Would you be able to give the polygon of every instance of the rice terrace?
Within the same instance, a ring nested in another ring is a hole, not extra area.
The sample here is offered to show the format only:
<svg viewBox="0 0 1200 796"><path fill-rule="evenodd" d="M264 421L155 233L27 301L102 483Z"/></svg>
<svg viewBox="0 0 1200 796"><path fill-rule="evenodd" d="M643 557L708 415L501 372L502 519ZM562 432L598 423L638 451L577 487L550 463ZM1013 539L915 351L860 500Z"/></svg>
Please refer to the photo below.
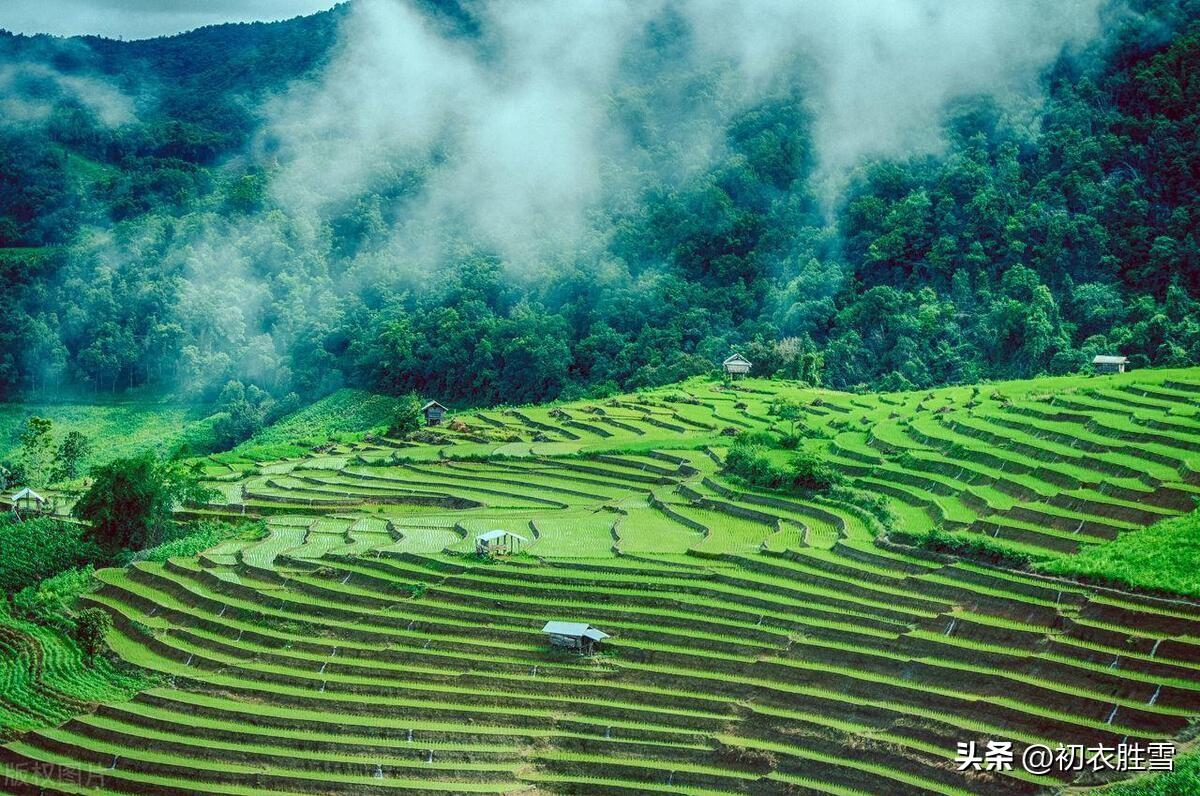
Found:
<svg viewBox="0 0 1200 796"><path fill-rule="evenodd" d="M128 700L70 708L74 662L8 626L2 643L34 658L27 688L5 688L1 713L10 727L49 711L60 719L7 743L0 758L11 791L19 793L637 793L990 794L1054 792L1071 776L958 767L959 742L1086 746L1187 741L1200 714L1200 602L1086 584L1054 566L1190 511L1200 493L1200 369L1042 379L904 393L856 395L768 381L699 379L604 400L450 413L416 443L363 432L285 459L259 459L253 444L203 460L204 477L221 497L185 510L192 516L264 519L265 535L224 541L198 554L96 571L101 587L81 599L113 616L106 642L116 657L151 674L151 684ZM754 488L723 465L738 442L766 432L793 434L844 478L846 499ZM551 619L590 623L610 636L590 656L557 649L540 632ZM477 537L495 529L525 542L513 555L477 555ZM901 533L889 542L880 516Z"/></svg>
<svg viewBox="0 0 1200 796"><path fill-rule="evenodd" d="M0 0L0 793L24 796L552 796L1200 796L1200 0Z"/></svg>

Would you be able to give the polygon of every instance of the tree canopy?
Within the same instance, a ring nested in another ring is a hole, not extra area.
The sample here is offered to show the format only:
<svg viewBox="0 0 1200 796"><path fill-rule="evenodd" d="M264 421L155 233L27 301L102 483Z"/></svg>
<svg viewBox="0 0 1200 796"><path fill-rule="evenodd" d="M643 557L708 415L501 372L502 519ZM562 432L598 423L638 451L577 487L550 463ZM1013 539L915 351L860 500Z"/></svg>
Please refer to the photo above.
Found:
<svg viewBox="0 0 1200 796"><path fill-rule="evenodd" d="M174 525L172 510L177 506L190 502L203 503L211 497L211 491L200 483L198 475L176 462L159 460L152 452L136 456L117 459L93 469L90 474L93 482L73 508L74 517L89 523L88 537L108 553L153 547L166 541Z"/></svg>
<svg viewBox="0 0 1200 796"><path fill-rule="evenodd" d="M863 162L832 201L814 181L813 112L800 85L779 86L715 125L716 150L701 169L653 176L638 190L602 202L586 245L537 268L441 229L449 255L430 268L386 247L390 233L412 209L407 203L437 164L397 160L359 194L328 206L313 227L285 212L271 186L278 169L269 153L250 157L262 99L325 64L343 9L285 24L216 27L172 39L125 43L88 40L69 52L50 40L0 34L0 63L40 61L158 89L154 108L121 125L107 125L69 93L49 94L50 111L37 125L0 125L0 276L11 287L0 301L0 394L75 387L112 392L150 384L219 404L222 445L236 444L289 404L289 394L312 397L348 384L480 404L569 398L665 383L712 369L735 347L748 353L758 375L777 375L840 388L902 388L1080 370L1097 353L1123 353L1137 365L1176 365L1200 361L1200 150L1200 6L1193 0L1137 0L1106 37L1080 52L1065 50L1042 77L1045 101L1039 109L1011 109L988 97L962 97L931 122L946 143L941 153ZM676 140L653 102L684 85L696 98L720 97L721 67L689 71L672 62L632 73L608 100L611 112L650 175ZM475 36L470 18L433 2L464 37Z"/></svg>

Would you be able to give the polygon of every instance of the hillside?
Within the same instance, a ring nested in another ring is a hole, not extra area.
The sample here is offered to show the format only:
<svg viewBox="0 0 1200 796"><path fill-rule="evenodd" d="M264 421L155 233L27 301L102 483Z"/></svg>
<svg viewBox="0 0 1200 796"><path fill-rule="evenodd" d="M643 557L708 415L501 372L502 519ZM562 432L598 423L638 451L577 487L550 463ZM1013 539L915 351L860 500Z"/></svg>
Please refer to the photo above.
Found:
<svg viewBox="0 0 1200 796"><path fill-rule="evenodd" d="M476 405L608 395L705 373L735 346L755 361L755 375L795 378L805 354L824 357L824 383L842 389L900 390L1079 371L1096 353L1123 353L1140 366L1178 367L1200 360L1200 253L1195 236L1200 156L1195 141L1200 8L1194 0L999 3L989 7L989 31L1012 36L1015 64L971 59L994 48L941 31L980 31L970 18L888 32L886 15L867 15L837 38L846 57L832 57L806 34L840 20L809 20L807 4L769 6L786 46L745 48L770 61L765 82L725 47L762 32L740 28L715 43L701 2L599 20L509 15L485 2L362 3L274 24L214 26L175 37L135 42L0 35L0 74L15 109L0 125L0 282L0 398L37 400L50 384L113 392L148 386L212 403L230 379L310 401L344 386L397 394L413 389ZM576 52L603 62L565 72L542 55ZM865 76L825 72L862 61L875 71ZM395 53L421 53L437 66L417 68ZM869 96L824 95L836 82ZM903 41L903 47L856 49L869 41Z"/></svg>
<svg viewBox="0 0 1200 796"><path fill-rule="evenodd" d="M934 528L1030 559L1032 568L1139 534L1144 526L1192 511L1200 477L1200 368L1093 377L1063 377L906 393L852 394L760 379L724 384L706 378L607 399L456 413L417 442L351 432L353 409L379 400L351 393L309 408L231 454L207 460L207 476L224 498L191 514L265 518L270 534L258 541L228 541L198 556L100 571L101 588L83 599L116 618L109 641L116 655L164 679L135 698L24 736L0 752L17 792L76 791L71 784L97 771L102 792L450 792L947 794L1048 792L1069 778L1020 772L958 772L953 761L958 741L1008 739L1016 745L1167 740L1187 736L1200 710L1200 604L1109 590L876 541L887 523L915 538ZM751 488L721 468L732 446L757 431L792 432L782 400L800 407L796 437L849 480L839 489L783 492ZM613 635L603 653L587 659L550 651L538 630L549 619L587 621ZM495 528L526 537L525 553L492 561L473 556L475 535ZM288 443L322 441L322 417L339 440L292 459L263 458ZM357 421L373 428L380 409L363 408Z"/></svg>

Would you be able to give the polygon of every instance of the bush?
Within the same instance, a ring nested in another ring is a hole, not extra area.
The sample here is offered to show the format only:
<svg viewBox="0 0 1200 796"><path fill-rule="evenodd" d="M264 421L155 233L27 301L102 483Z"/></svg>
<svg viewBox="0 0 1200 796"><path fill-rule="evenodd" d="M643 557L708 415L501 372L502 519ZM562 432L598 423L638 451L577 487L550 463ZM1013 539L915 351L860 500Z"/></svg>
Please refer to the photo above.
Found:
<svg viewBox="0 0 1200 796"><path fill-rule="evenodd" d="M42 580L65 570L99 560L101 553L97 546L84 538L85 529L79 525L47 517L40 517L19 521L9 516L0 516L0 589L7 593L14 593L31 586L35 586Z"/></svg>
<svg viewBox="0 0 1200 796"><path fill-rule="evenodd" d="M829 490L828 497L855 506L865 511L879 521L885 530L889 531L895 526L896 518L886 495L854 489L840 484Z"/></svg>
<svg viewBox="0 0 1200 796"><path fill-rule="evenodd" d="M109 613L98 607L90 607L77 612L75 616L75 626L73 636L82 649L90 656L94 656L104 649L105 640L107 633L112 626L112 618Z"/></svg>
<svg viewBox="0 0 1200 796"><path fill-rule="evenodd" d="M421 402L418 396L414 393L410 393L399 401L386 432L388 436L399 439L405 439L419 431L422 423Z"/></svg>
<svg viewBox="0 0 1200 796"><path fill-rule="evenodd" d="M70 430L58 449L53 479L57 481L73 479L79 475L83 462L91 452L91 443L87 436L76 430Z"/></svg>
<svg viewBox="0 0 1200 796"><path fill-rule="evenodd" d="M1032 556L1009 549L984 537L969 537L956 535L940 529L934 529L924 534L896 531L889 533L888 538L896 543L905 544L938 553L957 556L985 563L1021 569L1029 567L1033 561Z"/></svg>
<svg viewBox="0 0 1200 796"><path fill-rule="evenodd" d="M68 615L71 606L79 596L91 590L94 584L94 568L90 565L80 568L70 569L43 580L35 586L28 586L13 596L13 605L15 610L29 619L43 624L65 628L72 627Z"/></svg>
<svg viewBox="0 0 1200 796"><path fill-rule="evenodd" d="M774 442L774 438L761 432L739 436L726 455L725 470L741 479L748 484L762 488L794 492L823 492L843 483L844 477L820 458L819 454L803 450L795 452L785 465L781 466L772 461L763 438Z"/></svg>
<svg viewBox="0 0 1200 796"><path fill-rule="evenodd" d="M843 476L824 461L816 454L810 451L801 450L795 453L789 461L789 471L793 484L799 488L814 491L825 491L836 485L843 484L845 480Z"/></svg>
<svg viewBox="0 0 1200 796"><path fill-rule="evenodd" d="M105 465L92 469L93 484L73 508L74 516L91 524L89 536L107 551L115 553L123 549L138 549L159 544L168 539L174 526L172 512L176 505L205 502L213 497L213 491L201 485L198 471L189 471L177 463L161 461L151 452L132 457L116 459Z"/></svg>

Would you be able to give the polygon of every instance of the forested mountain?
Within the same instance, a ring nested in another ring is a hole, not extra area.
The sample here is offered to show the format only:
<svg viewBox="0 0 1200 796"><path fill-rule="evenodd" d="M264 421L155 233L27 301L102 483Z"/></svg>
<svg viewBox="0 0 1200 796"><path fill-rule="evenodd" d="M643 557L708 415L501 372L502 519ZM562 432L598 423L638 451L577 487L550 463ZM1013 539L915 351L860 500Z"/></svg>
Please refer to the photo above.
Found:
<svg viewBox="0 0 1200 796"><path fill-rule="evenodd" d="M515 143L486 135L521 103L506 104L482 126L462 121L474 99L454 70L521 76L483 5L428 2L415 11L422 34L410 47L381 47L379 59L419 58L430 40L454 57L430 65L428 93L413 95L407 82L365 82L379 62L352 38L358 11L355 3L283 23L221 26L144 42L0 35L0 390L9 398L32 391L161 387L203 399L248 402L263 413L290 393L308 397L347 384L476 404L535 401L661 384L709 370L733 348L748 354L759 374L797 376L806 352L820 353L827 385L891 389L1080 370L1095 353L1123 352L1137 365L1182 365L1200 360L1200 117L1200 4L1194 0L1130 0L1101 8L1102 34L1062 48L1039 73L1036 94L1018 101L977 91L954 94L927 123L941 141L937 148L866 157L836 179L826 179L813 134L821 119L804 57L749 90L733 65L698 57L696 22L669 3L638 21L601 87L590 82L610 143L594 151L597 179L580 191L580 229L524 228L513 207L571 204L576 193L538 192L554 181L539 168L579 169L580 150L538 149L531 173L505 176L530 190L517 196L496 191L489 171ZM429 146L411 147L392 128L424 125ZM355 96L373 92L380 104L365 114Z"/></svg>

